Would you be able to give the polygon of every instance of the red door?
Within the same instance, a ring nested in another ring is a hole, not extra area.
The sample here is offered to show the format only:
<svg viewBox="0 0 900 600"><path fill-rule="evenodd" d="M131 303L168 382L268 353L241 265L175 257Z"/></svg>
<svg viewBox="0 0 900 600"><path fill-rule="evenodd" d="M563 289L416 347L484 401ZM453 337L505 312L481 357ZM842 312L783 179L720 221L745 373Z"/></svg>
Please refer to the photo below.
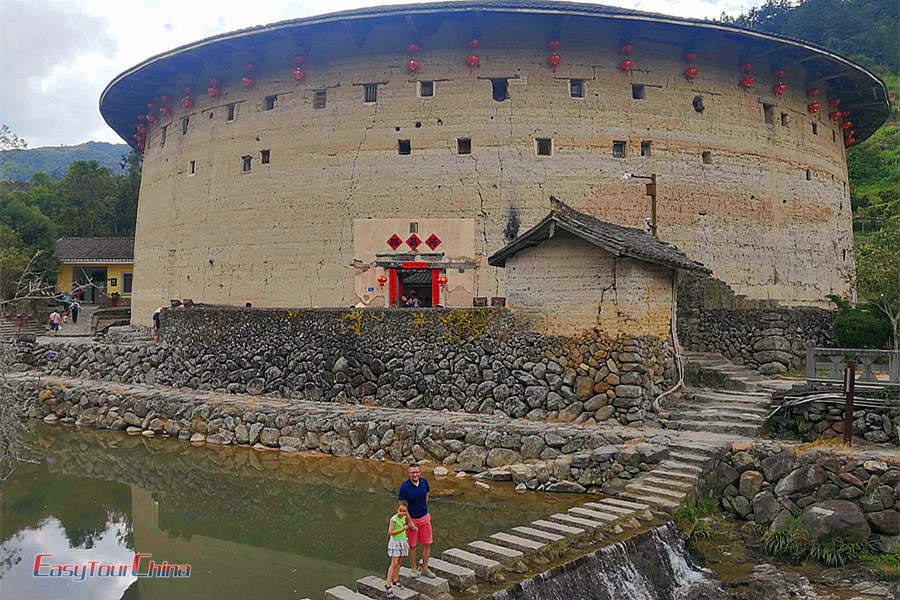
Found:
<svg viewBox="0 0 900 600"><path fill-rule="evenodd" d="M432 269L431 273L432 275L431 283L432 291L432 306L435 307L440 304L440 285L439 281L440 275L440 269Z"/></svg>

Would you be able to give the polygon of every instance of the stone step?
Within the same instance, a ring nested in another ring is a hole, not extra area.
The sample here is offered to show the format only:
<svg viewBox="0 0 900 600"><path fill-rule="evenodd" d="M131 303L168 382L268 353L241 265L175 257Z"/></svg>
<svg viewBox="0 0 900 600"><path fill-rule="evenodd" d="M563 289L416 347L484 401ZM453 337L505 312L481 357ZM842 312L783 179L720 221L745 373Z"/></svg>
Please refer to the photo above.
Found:
<svg viewBox="0 0 900 600"><path fill-rule="evenodd" d="M646 510L650 508L650 506L643 503L624 500L613 497L601 499L600 503L629 508L636 510Z"/></svg>
<svg viewBox="0 0 900 600"><path fill-rule="evenodd" d="M663 509L669 512L673 511L680 507L681 503L670 499L653 495L638 491L630 490L625 490L621 495L627 498L631 498L642 501Z"/></svg>
<svg viewBox="0 0 900 600"><path fill-rule="evenodd" d="M587 531L589 534L594 535L600 530L606 527L607 523L569 514L559 513L548 516L548 520L560 523L564 525L581 528Z"/></svg>
<svg viewBox="0 0 900 600"><path fill-rule="evenodd" d="M641 504L644 508L639 509L627 508L613 504L609 504L603 501L597 503L597 506L601 507L608 512L614 512L617 510L626 510L631 512L627 515L623 514L623 518L629 516L638 519L649 521L656 519L649 505Z"/></svg>
<svg viewBox="0 0 900 600"><path fill-rule="evenodd" d="M489 536L490 542L500 546L513 549L523 553L525 556L530 557L535 555L546 547L547 543L503 532L500 532Z"/></svg>
<svg viewBox="0 0 900 600"><path fill-rule="evenodd" d="M401 566L399 576L400 582L406 587L421 593L435 600L442 599L449 599L449 585L447 580L437 577L431 578L420 575L414 575L411 569Z"/></svg>
<svg viewBox="0 0 900 600"><path fill-rule="evenodd" d="M568 513L580 518L587 518L592 520L609 524L615 522L619 517L615 515L582 507L573 507L568 510Z"/></svg>
<svg viewBox="0 0 900 600"><path fill-rule="evenodd" d="M473 570L478 580L487 582L491 582L495 580L502 566L500 562L493 559L458 548L452 548L444 551L441 555L442 559L446 562Z"/></svg>
<svg viewBox="0 0 900 600"><path fill-rule="evenodd" d="M478 590L472 587L477 585L477 578L476 573L473 569L446 561L432 556L429 560L429 566L430 570L440 577L446 579L451 589L459 591L466 591L472 593Z"/></svg>
<svg viewBox="0 0 900 600"><path fill-rule="evenodd" d="M673 414L690 415L697 417L726 417L730 419L745 419L749 421L764 421L770 411L766 407L748 406L738 406L717 404L713 405L703 404L684 404L675 406L670 409Z"/></svg>
<svg viewBox="0 0 900 600"><path fill-rule="evenodd" d="M668 421L667 426L671 429L685 431L702 431L718 433L734 433L752 436L756 434L762 425L739 422L721 421L695 421L677 420L675 421Z"/></svg>
<svg viewBox="0 0 900 600"><path fill-rule="evenodd" d="M536 520L531 523L531 527L572 538L577 538L586 534L587 532L584 528L567 525L547 520Z"/></svg>
<svg viewBox="0 0 900 600"><path fill-rule="evenodd" d="M364 595L354 591L344 586L335 586L324 591L324 600L371 600L369 596ZM384 598L384 590L382 586L381 597Z"/></svg>
<svg viewBox="0 0 900 600"><path fill-rule="evenodd" d="M597 502L588 502L583 505L585 508L613 514L622 517L633 515L636 511L632 509L619 506L605 504Z"/></svg>
<svg viewBox="0 0 900 600"><path fill-rule="evenodd" d="M566 536L526 526L521 526L517 527L512 527L511 532L515 535L546 544L558 542L566 539Z"/></svg>
<svg viewBox="0 0 900 600"><path fill-rule="evenodd" d="M707 463L710 459L710 457L698 454L681 451L671 451L669 454L669 458L676 461L695 465L696 466L701 467Z"/></svg>
<svg viewBox="0 0 900 600"><path fill-rule="evenodd" d="M386 597L385 586L385 580L376 576L368 576L357 580L357 592L372 598L382 599ZM404 587L391 586L395 598L401 600L423 600L422 595L417 591Z"/></svg>
<svg viewBox="0 0 900 600"><path fill-rule="evenodd" d="M672 479L656 476L652 472L640 480L643 483L657 487L671 489L677 491L692 491L696 486L692 483L677 479Z"/></svg>
<svg viewBox="0 0 900 600"><path fill-rule="evenodd" d="M691 464L669 459L660 462L659 466L667 470L680 472L699 476L703 472L703 468L695 464Z"/></svg>
<svg viewBox="0 0 900 600"><path fill-rule="evenodd" d="M632 484L626 485L626 490L637 491L669 499L675 501L682 501L687 497L687 493L683 491L679 491L655 486L643 483L641 480Z"/></svg>
<svg viewBox="0 0 900 600"><path fill-rule="evenodd" d="M521 551L492 543L479 540L467 544L467 549L471 552L499 562L504 568L511 569L516 568L516 563L524 559L525 555Z"/></svg>
<svg viewBox="0 0 900 600"><path fill-rule="evenodd" d="M653 469L650 473L652 476L663 477L671 479L676 479L695 484L699 481L699 473L689 473L668 469L661 468L657 469Z"/></svg>

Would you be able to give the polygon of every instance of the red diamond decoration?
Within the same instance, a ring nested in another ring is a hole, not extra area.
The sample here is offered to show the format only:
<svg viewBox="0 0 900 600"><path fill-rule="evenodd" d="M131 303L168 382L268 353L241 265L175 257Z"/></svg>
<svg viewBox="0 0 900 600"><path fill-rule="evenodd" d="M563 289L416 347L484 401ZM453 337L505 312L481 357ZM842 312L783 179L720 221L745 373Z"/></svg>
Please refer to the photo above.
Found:
<svg viewBox="0 0 900 600"><path fill-rule="evenodd" d="M387 244L395 251L403 242L401 238L397 234L393 234L387 241Z"/></svg>
<svg viewBox="0 0 900 600"><path fill-rule="evenodd" d="M414 250L416 250L418 246L422 243L420 239L416 234L412 234L406 241L407 245Z"/></svg>
<svg viewBox="0 0 900 600"><path fill-rule="evenodd" d="M441 245L441 241L433 232L425 241L426 245L428 245L431 250L435 250L437 246Z"/></svg>

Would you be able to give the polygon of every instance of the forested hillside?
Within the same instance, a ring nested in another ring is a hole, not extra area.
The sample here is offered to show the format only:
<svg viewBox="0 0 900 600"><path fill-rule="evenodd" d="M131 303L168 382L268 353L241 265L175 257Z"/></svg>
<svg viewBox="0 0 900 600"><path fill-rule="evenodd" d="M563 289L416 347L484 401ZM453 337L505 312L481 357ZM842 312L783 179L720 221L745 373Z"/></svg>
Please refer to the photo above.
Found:
<svg viewBox="0 0 900 600"><path fill-rule="evenodd" d="M4 180L27 181L36 173L44 173L55 179L61 179L65 174L70 164L76 161L97 161L100 166L108 167L115 173L122 173L122 158L131 151L127 144L113 144L102 142L86 142L75 146L54 146L0 151L0 176Z"/></svg>

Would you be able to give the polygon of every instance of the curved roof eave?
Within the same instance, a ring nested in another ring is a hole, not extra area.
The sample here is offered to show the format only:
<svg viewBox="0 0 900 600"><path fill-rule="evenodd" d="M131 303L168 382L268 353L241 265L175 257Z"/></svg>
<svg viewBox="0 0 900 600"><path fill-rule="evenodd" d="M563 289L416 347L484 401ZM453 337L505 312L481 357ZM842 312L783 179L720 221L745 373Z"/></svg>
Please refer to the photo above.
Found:
<svg viewBox="0 0 900 600"><path fill-rule="evenodd" d="M711 21L671 16L602 5L542 0L457 0L457 1L412 4L387 5L355 9L286 20L215 35L152 56L118 75L104 88L99 101L100 112L107 124L131 145L132 140L111 122L104 109L104 102L109 91L122 81L151 65L175 56L213 44L285 29L318 25L344 21L424 14L472 12L525 13L565 16L580 16L694 27L738 35L808 51L868 78L880 89L883 105L879 107L882 114L870 119L874 123L856 135L859 141L867 139L890 115L890 103L886 86L879 77L861 65L828 49L813 43L784 36Z"/></svg>

